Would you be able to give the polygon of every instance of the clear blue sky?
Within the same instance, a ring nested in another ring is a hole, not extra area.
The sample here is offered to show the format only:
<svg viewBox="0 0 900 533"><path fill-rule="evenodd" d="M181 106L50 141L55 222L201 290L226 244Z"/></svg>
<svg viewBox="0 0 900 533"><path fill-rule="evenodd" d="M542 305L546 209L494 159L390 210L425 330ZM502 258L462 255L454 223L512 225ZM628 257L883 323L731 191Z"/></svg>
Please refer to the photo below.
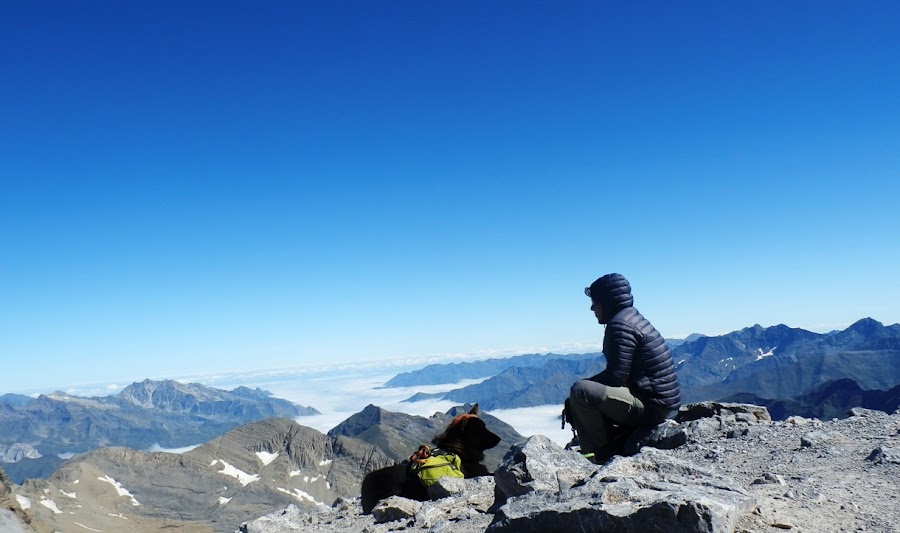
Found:
<svg viewBox="0 0 900 533"><path fill-rule="evenodd" d="M491 2L86 2L3 2L0 10L0 393L28 388L335 362L598 344L602 336L581 290L597 276L617 270L631 279L640 309L665 336L723 333L759 323L828 331L868 316L889 324L900 321L900 59L900 3L894 2Z"/></svg>

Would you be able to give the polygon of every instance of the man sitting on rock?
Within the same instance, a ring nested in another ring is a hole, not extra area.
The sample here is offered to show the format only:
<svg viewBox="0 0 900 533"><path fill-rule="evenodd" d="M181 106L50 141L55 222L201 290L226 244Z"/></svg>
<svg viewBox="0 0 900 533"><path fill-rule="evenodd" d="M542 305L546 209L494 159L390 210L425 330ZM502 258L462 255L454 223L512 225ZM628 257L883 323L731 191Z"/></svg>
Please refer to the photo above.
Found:
<svg viewBox="0 0 900 533"><path fill-rule="evenodd" d="M598 464L604 464L612 455L621 454L624 441L636 429L655 426L675 414L680 405L680 392L674 363L664 338L634 307L630 284L623 275L612 273L597 279L584 292L592 301L591 308L600 324L606 325L603 343L603 352L607 361L606 370L588 379L578 380L571 388L566 411L578 437L581 453Z"/></svg>

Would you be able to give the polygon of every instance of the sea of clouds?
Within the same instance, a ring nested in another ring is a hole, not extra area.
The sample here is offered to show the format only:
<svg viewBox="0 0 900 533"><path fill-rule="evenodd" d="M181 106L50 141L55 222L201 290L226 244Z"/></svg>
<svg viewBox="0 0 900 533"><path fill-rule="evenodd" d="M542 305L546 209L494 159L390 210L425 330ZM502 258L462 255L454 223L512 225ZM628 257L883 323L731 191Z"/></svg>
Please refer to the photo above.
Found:
<svg viewBox="0 0 900 533"><path fill-rule="evenodd" d="M406 364L397 367L359 368L351 366L314 372L294 373L290 371L275 373L250 381L245 378L229 383L227 379L218 380L217 384L203 383L208 385L229 390L237 386L259 387L270 392L275 396L301 405L314 407L323 414L297 418L299 423L325 433L352 415L359 412L370 404L392 411L427 417L437 412L445 412L458 404L452 401L432 399L423 401L411 402L403 401L418 393L439 393L481 382L491 376L448 384L385 388L384 384L398 373L411 370ZM567 443L573 437L570 429L562 430L560 426L561 404L525 408L496 410L489 413L511 425L524 436L542 434L561 444Z"/></svg>
<svg viewBox="0 0 900 533"><path fill-rule="evenodd" d="M317 409L322 414L297 418L298 423L325 433L352 415L373 404L387 410L428 417L437 412L445 412L455 406L456 402L434 399L415 402L403 401L419 392L438 393L480 382L490 376L448 384L407 387L385 388L384 384L399 373L419 369L427 364L420 360L399 360L395 361L375 361L367 363L346 363L271 370L259 370L237 373L217 373L172 378L182 382L198 383L228 391L240 386L265 389L276 397ZM542 434L563 445L572 438L571 429L560 429L561 404L490 411L490 414L508 423L524 436ZM68 388L67 393L80 396L108 395L118 393L125 385L113 384ZM164 451L183 452L192 447ZM152 451L161 451L156 446Z"/></svg>

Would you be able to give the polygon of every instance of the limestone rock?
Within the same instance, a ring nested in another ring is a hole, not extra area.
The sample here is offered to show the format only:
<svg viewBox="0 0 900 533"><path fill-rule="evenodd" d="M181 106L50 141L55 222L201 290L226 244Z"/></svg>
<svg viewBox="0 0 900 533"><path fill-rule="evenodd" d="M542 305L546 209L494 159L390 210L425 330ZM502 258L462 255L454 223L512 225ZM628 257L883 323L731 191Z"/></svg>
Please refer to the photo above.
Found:
<svg viewBox="0 0 900 533"><path fill-rule="evenodd" d="M801 439L801 447L813 447L821 445L826 442L830 441L832 437L828 432L818 430L805 434Z"/></svg>
<svg viewBox="0 0 900 533"><path fill-rule="evenodd" d="M645 431L638 431L631 435L626 441L624 447L624 452L628 455L632 455L636 453L645 446L660 449L674 449L686 443L688 439L688 432L684 427L673 420L666 420L655 427Z"/></svg>
<svg viewBox="0 0 900 533"><path fill-rule="evenodd" d="M486 512L494 502L496 485L494 478L489 476L467 479L444 476L427 489L428 496L434 500L446 498L454 498L453 505L462 505L471 507L481 512Z"/></svg>
<svg viewBox="0 0 900 533"><path fill-rule="evenodd" d="M535 435L509 449L494 476L497 487L498 498L501 502L510 497L523 495L533 491L541 491L554 493L568 488L586 478L598 468L578 452L564 449L543 435Z"/></svg>
<svg viewBox="0 0 900 533"><path fill-rule="evenodd" d="M871 461L877 464L892 463L900 464L900 449L881 446L872 451L867 458L868 461Z"/></svg>
<svg viewBox="0 0 900 533"><path fill-rule="evenodd" d="M372 511L372 514L376 523L392 522L397 520L413 518L423 507L424 503L397 496L393 496L379 502Z"/></svg>
<svg viewBox="0 0 900 533"><path fill-rule="evenodd" d="M290 504L288 507L281 511L269 514L252 521L242 524L239 530L240 533L278 533L296 531L303 531L307 520L307 514L302 511L294 504Z"/></svg>
<svg viewBox="0 0 900 533"><path fill-rule="evenodd" d="M755 499L736 483L700 466L673 458L664 452L647 447L641 453L632 457L617 457L602 467L582 483L556 491L548 490L535 491L512 497L498 511L488 531L563 532L583 530L594 531L731 532L739 516L755 508Z"/></svg>

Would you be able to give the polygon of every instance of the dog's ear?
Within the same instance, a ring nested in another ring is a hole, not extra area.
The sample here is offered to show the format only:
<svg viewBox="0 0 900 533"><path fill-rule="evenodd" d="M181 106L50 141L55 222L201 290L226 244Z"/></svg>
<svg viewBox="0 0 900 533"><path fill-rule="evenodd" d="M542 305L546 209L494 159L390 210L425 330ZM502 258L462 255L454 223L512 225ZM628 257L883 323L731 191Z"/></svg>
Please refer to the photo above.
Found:
<svg viewBox="0 0 900 533"><path fill-rule="evenodd" d="M475 415L476 417L479 413L479 408L478 403L477 403L473 405L468 414Z"/></svg>

